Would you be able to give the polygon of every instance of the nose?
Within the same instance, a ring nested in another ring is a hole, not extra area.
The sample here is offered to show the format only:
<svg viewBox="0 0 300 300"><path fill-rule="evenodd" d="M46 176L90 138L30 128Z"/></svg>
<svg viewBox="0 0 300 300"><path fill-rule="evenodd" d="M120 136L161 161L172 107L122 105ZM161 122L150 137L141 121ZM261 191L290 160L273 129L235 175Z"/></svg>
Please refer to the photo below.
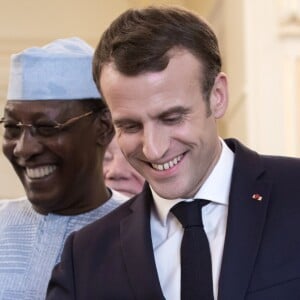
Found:
<svg viewBox="0 0 300 300"><path fill-rule="evenodd" d="M43 148L43 147L39 140L34 135L33 137L29 129L30 128L23 128L23 130L20 136L14 141L14 145L13 152L14 156L25 161L41 152Z"/></svg>
<svg viewBox="0 0 300 300"><path fill-rule="evenodd" d="M105 176L106 179L111 180L125 180L129 178L130 176L130 166L128 162L126 160L122 153L118 154L115 154L111 159L109 163L103 168L105 168L104 172Z"/></svg>
<svg viewBox="0 0 300 300"><path fill-rule="evenodd" d="M144 155L149 161L154 162L158 161L162 158L163 158L169 148L170 140L169 133L166 129L149 126L150 127L144 127L143 146L143 153Z"/></svg>

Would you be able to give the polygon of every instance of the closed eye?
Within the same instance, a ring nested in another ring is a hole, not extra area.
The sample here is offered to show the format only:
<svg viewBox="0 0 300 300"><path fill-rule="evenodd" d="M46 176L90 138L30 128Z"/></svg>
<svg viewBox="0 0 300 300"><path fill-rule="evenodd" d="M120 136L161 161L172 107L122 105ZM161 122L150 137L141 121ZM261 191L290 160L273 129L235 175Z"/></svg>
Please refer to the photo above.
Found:
<svg viewBox="0 0 300 300"><path fill-rule="evenodd" d="M137 133L138 131L142 129L142 127L143 127L141 123L135 121L129 120L125 119L127 120L118 120L114 122L115 128L116 128L118 132L125 133L129 133L129 134L133 133Z"/></svg>
<svg viewBox="0 0 300 300"><path fill-rule="evenodd" d="M21 128L17 123L7 122L4 121L3 123L4 131L4 137L7 139L13 139L19 136L22 130Z"/></svg>
<svg viewBox="0 0 300 300"><path fill-rule="evenodd" d="M183 119L183 115L179 114L181 115L172 116L170 117L166 117L162 119L162 122L168 125L174 125L180 123L181 123L184 118Z"/></svg>
<svg viewBox="0 0 300 300"><path fill-rule="evenodd" d="M53 124L38 124L40 125L35 125L36 131L38 134L38 135L46 137L58 134L60 131L60 127Z"/></svg>
<svg viewBox="0 0 300 300"><path fill-rule="evenodd" d="M179 124L184 121L187 116L190 112L190 109L185 107L177 106L175 107L173 107L166 111L161 113L158 117L158 119L162 122L167 125L175 125Z"/></svg>
<svg viewBox="0 0 300 300"><path fill-rule="evenodd" d="M124 125L116 128L118 129L122 132L127 133L135 133L139 131L142 127L141 125L137 124L127 124L129 125Z"/></svg>
<svg viewBox="0 0 300 300"><path fill-rule="evenodd" d="M10 128L18 128L20 127L16 124L18 123L3 122L3 125L5 129Z"/></svg>

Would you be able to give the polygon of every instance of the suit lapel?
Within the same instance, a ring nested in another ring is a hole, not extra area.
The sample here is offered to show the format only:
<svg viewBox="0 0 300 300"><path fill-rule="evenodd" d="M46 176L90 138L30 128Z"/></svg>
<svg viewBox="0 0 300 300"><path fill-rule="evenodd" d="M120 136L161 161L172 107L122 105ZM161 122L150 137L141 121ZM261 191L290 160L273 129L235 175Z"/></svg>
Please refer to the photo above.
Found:
<svg viewBox="0 0 300 300"><path fill-rule="evenodd" d="M152 199L152 195L147 183L143 191L132 204L131 208L132 212L120 222L120 235L123 258L131 286L137 299L145 300L149 299L164 299L160 285L155 263L150 228L150 214Z"/></svg>
<svg viewBox="0 0 300 300"><path fill-rule="evenodd" d="M219 282L219 293L218 300L244 299L251 279L251 275L260 244L264 227L269 199L271 184L265 177L263 168L258 154L249 150L235 142L235 146L231 145L235 153L235 162L233 171L232 184L230 193L228 217L222 264Z"/></svg>

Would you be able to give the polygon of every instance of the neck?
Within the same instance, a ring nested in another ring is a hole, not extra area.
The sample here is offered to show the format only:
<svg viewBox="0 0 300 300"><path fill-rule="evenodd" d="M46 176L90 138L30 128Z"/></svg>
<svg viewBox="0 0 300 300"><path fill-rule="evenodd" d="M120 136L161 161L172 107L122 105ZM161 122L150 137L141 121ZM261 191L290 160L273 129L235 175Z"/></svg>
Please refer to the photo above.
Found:
<svg viewBox="0 0 300 300"><path fill-rule="evenodd" d="M84 190L76 188L72 191L72 195L67 195L61 199L54 201L57 205L50 207L42 206L44 207L38 206L33 204L33 209L37 212L41 214L46 215L50 213L67 216L74 215L82 214L93 210L102 205L111 198L111 193L105 185L103 180L101 183L88 185L90 186Z"/></svg>

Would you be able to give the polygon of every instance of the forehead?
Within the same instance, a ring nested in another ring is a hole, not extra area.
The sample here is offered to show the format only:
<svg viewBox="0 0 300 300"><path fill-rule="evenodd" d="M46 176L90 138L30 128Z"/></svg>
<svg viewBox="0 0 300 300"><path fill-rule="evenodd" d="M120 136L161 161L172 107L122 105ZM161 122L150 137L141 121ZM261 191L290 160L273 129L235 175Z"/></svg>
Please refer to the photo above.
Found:
<svg viewBox="0 0 300 300"><path fill-rule="evenodd" d="M46 116L53 117L63 115L70 115L70 112L75 112L80 111L81 106L82 106L80 102L76 100L31 100L33 101L28 100L24 101L12 100L8 100L5 106L4 111L4 115L8 115L13 116L20 118L29 118L35 116Z"/></svg>
<svg viewBox="0 0 300 300"><path fill-rule="evenodd" d="M102 93L112 113L113 119L117 118L121 115L127 114L127 116L139 115L144 109L151 114L151 111L156 114L174 107L191 105L191 99L200 99L202 93L201 82L202 66L198 59L187 50L183 50L173 53L168 65L164 70L157 72L147 72L134 76L127 76L119 72L116 68L113 63L104 66L101 73L100 82Z"/></svg>

